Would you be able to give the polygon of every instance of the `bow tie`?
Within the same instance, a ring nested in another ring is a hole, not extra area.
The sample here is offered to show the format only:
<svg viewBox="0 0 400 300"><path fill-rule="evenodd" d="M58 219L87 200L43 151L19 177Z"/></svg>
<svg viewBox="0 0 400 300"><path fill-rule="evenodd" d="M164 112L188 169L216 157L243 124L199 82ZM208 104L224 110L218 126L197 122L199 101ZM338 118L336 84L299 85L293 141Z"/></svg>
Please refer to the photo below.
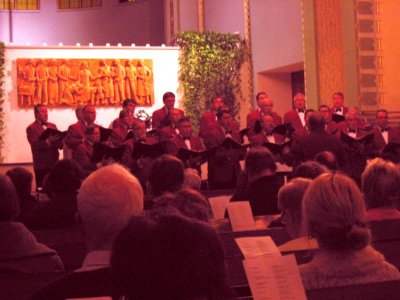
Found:
<svg viewBox="0 0 400 300"><path fill-rule="evenodd" d="M342 112L342 109L340 108L335 108L335 112Z"/></svg>
<svg viewBox="0 0 400 300"><path fill-rule="evenodd" d="M45 127L49 127L48 126L47 122L42 122L41 125Z"/></svg>
<svg viewBox="0 0 400 300"><path fill-rule="evenodd" d="M382 128L381 130L382 134L384 132L388 132L388 128Z"/></svg>
<svg viewBox="0 0 400 300"><path fill-rule="evenodd" d="M232 130L227 130L226 129L225 134L231 134L232 132Z"/></svg>
<svg viewBox="0 0 400 300"><path fill-rule="evenodd" d="M356 133L356 130L354 129L349 129L349 131L347 132L352 133Z"/></svg>
<svg viewBox="0 0 400 300"><path fill-rule="evenodd" d="M298 113L304 113L306 111L303 109L297 109Z"/></svg>
<svg viewBox="0 0 400 300"><path fill-rule="evenodd" d="M184 141L190 141L190 137L182 137Z"/></svg>

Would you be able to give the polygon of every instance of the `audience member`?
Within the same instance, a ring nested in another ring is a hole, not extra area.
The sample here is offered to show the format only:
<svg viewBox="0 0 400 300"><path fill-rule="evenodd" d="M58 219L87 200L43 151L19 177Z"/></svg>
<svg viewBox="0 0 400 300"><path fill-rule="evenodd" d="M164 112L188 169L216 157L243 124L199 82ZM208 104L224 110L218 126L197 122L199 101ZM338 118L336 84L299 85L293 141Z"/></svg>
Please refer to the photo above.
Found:
<svg viewBox="0 0 400 300"><path fill-rule="evenodd" d="M10 178L4 175L0 175L0 270L5 271L11 271L25 273L42 273L59 271L63 271L63 264L55 251L38 242L31 232L21 223L13 221L19 213L19 205L17 193Z"/></svg>
<svg viewBox="0 0 400 300"><path fill-rule="evenodd" d="M370 246L370 230L366 227L365 206L361 193L354 181L344 175L332 173L334 174L323 174L314 180L304 195L303 204L303 224L307 235L317 239L319 247L310 263L300 266L300 272L305 289L314 289L334 286L351 285L390 280L400 280L400 274L397 268L386 262L384 256Z"/></svg>
<svg viewBox="0 0 400 300"><path fill-rule="evenodd" d="M308 250L319 248L316 240L303 235L302 230L302 202L304 194L312 181L312 180L304 178L297 178L292 180L280 188L278 195L278 204L281 211L281 221L285 226L287 232L292 239L292 240L278 247L281 252Z"/></svg>
<svg viewBox="0 0 400 300"><path fill-rule="evenodd" d="M313 160L317 154L323 151L329 151L333 153L337 159L340 166L345 165L346 159L344 149L340 140L336 137L329 134L325 131L325 120L323 116L319 112L315 112L310 116L309 121L310 134L303 137L299 140L293 144L292 152L294 157L295 165L308 160Z"/></svg>
<svg viewBox="0 0 400 300"><path fill-rule="evenodd" d="M188 188L179 191L175 194L169 193L164 194L154 200L153 208L157 210L158 209L167 207L173 207L177 209L183 216L201 221L207 222L211 213L211 208L207 200L199 191Z"/></svg>
<svg viewBox="0 0 400 300"><path fill-rule="evenodd" d="M379 158L375 158L367 164L361 178L361 184L363 193L367 208L368 208L366 215L368 221L377 221L387 219L396 219L400 218L400 213L398 209L400 206L400 170L397 166L390 162L385 161Z"/></svg>
<svg viewBox="0 0 400 300"><path fill-rule="evenodd" d="M224 251L220 240L216 232L206 224L173 215L161 215L156 218L133 217L126 227L119 234L114 244L111 262L113 277L115 299L163 299L167 300L224 299L230 299L230 292L227 287L224 255Z"/></svg>
<svg viewBox="0 0 400 300"><path fill-rule="evenodd" d="M30 215L39 205L35 197L31 194L33 177L31 173L27 170L21 167L17 167L7 171L6 175L11 179L15 187L19 200L20 212L16 219L24 224L26 217Z"/></svg>
<svg viewBox="0 0 400 300"><path fill-rule="evenodd" d="M192 168L186 168L184 171L184 181L182 185L182 188L190 188L195 190L200 191L202 182L202 180L197 170Z"/></svg>
<svg viewBox="0 0 400 300"><path fill-rule="evenodd" d="M174 193L181 189L184 179L184 167L182 162L177 158L173 156L169 155L163 155L155 159L154 159L150 167L147 198L145 204L145 208L147 209L152 207L152 199L156 197L160 196L166 192Z"/></svg>
<svg viewBox="0 0 400 300"><path fill-rule="evenodd" d="M278 191L281 185L280 179L275 174L276 170L276 166L274 158L270 151L263 147L254 147L249 150L245 159L245 171L247 175L248 183L246 188L240 192L235 193L230 201L241 201L245 200L250 202L253 215L270 215L279 213L277 202L277 197Z"/></svg>
<svg viewBox="0 0 400 300"><path fill-rule="evenodd" d="M49 229L57 229L75 226L75 215L77 211L77 202L76 198L83 178L82 171L78 165L73 160L65 159L58 162L54 168L49 174L46 188L46 192L50 200L40 204L36 210L26 219L26 226L32 230Z"/></svg>
<svg viewBox="0 0 400 300"><path fill-rule="evenodd" d="M337 171L339 168L339 166L335 156L332 152L328 151L324 151L319 153L315 156L315 161L322 165L323 165L332 171Z"/></svg>
<svg viewBox="0 0 400 300"><path fill-rule="evenodd" d="M298 178L303 178L314 179L323 173L326 173L330 171L326 168L326 167L315 161L308 161L302 163L293 169L292 173L291 174L291 179Z"/></svg>
<svg viewBox="0 0 400 300"><path fill-rule="evenodd" d="M128 170L117 164L112 164L98 170L85 179L79 191L78 198L78 207L77 222L84 234L88 252L84 260L81 268L45 287L36 293L34 300L81 298L112 295L112 281L109 267L110 263L111 250L115 237L128 222L131 217L143 213L143 192L139 182Z"/></svg>

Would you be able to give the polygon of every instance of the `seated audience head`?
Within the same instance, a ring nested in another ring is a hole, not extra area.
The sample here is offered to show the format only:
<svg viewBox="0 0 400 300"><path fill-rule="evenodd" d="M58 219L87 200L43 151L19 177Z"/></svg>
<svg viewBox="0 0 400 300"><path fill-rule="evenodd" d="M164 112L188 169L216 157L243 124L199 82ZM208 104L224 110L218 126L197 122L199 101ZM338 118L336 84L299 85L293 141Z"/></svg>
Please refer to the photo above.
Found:
<svg viewBox="0 0 400 300"><path fill-rule="evenodd" d="M302 202L304 194L307 189L312 181L312 180L304 178L297 178L292 180L280 188L278 195L278 204L280 208L281 212L281 218L290 237L294 239L300 237L302 233Z"/></svg>
<svg viewBox="0 0 400 300"><path fill-rule="evenodd" d="M270 151L267 148L259 146L261 147L254 147L249 150L246 156L245 161L245 170L248 177L249 183L261 177L270 175L274 174L276 170L276 166L274 157Z"/></svg>
<svg viewBox="0 0 400 300"><path fill-rule="evenodd" d="M25 169L20 167L17 167L7 171L6 175L11 179L14 185L20 200L24 199L26 195L31 195L33 177L32 173Z"/></svg>
<svg viewBox="0 0 400 300"><path fill-rule="evenodd" d="M321 249L332 251L355 251L361 249L370 244L370 231L366 228L365 211L365 205L360 191L355 182L345 175L338 173L332 173L330 174L322 174L311 183L304 196L303 201L303 224L306 234L316 238Z"/></svg>
<svg viewBox="0 0 400 300"><path fill-rule="evenodd" d="M175 194L170 193L166 193L154 199L152 209L160 211L167 209L169 212L171 207L176 209L182 215L189 218L194 219L201 221L207 222L211 213L211 209L207 199L198 191L188 188L179 191Z"/></svg>
<svg viewBox="0 0 400 300"><path fill-rule="evenodd" d="M184 166L182 162L177 158L173 156L165 154L153 160L153 161L150 167L149 182L149 186L151 189L154 196L156 197L161 195L165 192L170 192L174 193L180 189L182 185L184 178Z"/></svg>
<svg viewBox="0 0 400 300"><path fill-rule="evenodd" d="M385 161L379 158L376 158L368 163L363 173L362 172L361 183L362 189L367 207L372 208L387 207L392 208L396 207L400 208L400 170L396 165L391 162Z"/></svg>
<svg viewBox="0 0 400 300"><path fill-rule="evenodd" d="M95 106L89 104L84 106L82 111L83 119L88 125L90 125L94 123L96 119L96 110Z"/></svg>
<svg viewBox="0 0 400 300"><path fill-rule="evenodd" d="M169 110L173 108L175 103L175 94L171 92L165 92L163 96L163 102L166 108Z"/></svg>
<svg viewBox="0 0 400 300"><path fill-rule="evenodd" d="M308 161L302 163L296 167L294 169L291 175L291 179L297 178L299 177L303 178L314 179L323 173L329 172L329 170L324 166L314 161Z"/></svg>
<svg viewBox="0 0 400 300"><path fill-rule="evenodd" d="M130 217L141 214L143 210L143 192L139 181L130 172L120 165L116 164L112 164L101 168L90 175L83 182L78 195L78 214L77 218L84 232L89 252L90 250L109 250L116 235L126 224Z"/></svg>
<svg viewBox="0 0 400 300"><path fill-rule="evenodd" d="M224 252L219 236L214 230L206 224L175 215L161 215L154 217L133 217L115 240L111 260L111 269L115 286L114 296L118 299L122 297L127 300L138 299L193 300L198 299L229 299L226 282Z"/></svg>
<svg viewBox="0 0 400 300"><path fill-rule="evenodd" d="M201 185L202 180L197 170L192 168L186 168L184 171L184 181L182 187L183 188L189 188L194 189L200 191Z"/></svg>
<svg viewBox="0 0 400 300"><path fill-rule="evenodd" d="M307 122L308 126L311 131L323 131L325 128L326 121L323 115L319 112L313 112L309 117Z"/></svg>
<svg viewBox="0 0 400 300"><path fill-rule="evenodd" d="M87 141L88 141L92 144L99 142L100 142L100 131L99 127L91 126L87 126L85 130L85 134Z"/></svg>
<svg viewBox="0 0 400 300"><path fill-rule="evenodd" d="M17 216L19 215L20 211L19 202L17 194L14 186L11 180L8 176L4 175L0 175L0 222L11 221Z"/></svg>
<svg viewBox="0 0 400 300"><path fill-rule="evenodd" d="M329 170L334 171L338 170L339 168L339 166L337 160L335 156L332 152L328 151L324 151L319 153L315 156L315 161L320 164L328 168Z"/></svg>
<svg viewBox="0 0 400 300"><path fill-rule="evenodd" d="M58 161L54 167L49 174L47 184L47 192L50 198L53 196L66 195L64 196L72 195L76 195L81 185L83 177L82 171L78 164L74 161L69 159L65 159Z"/></svg>

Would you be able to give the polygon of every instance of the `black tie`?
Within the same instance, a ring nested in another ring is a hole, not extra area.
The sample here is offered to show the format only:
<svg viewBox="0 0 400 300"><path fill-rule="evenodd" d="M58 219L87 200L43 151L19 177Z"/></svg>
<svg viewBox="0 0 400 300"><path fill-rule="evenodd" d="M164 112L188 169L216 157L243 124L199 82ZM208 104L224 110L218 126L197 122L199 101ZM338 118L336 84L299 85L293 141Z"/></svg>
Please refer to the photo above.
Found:
<svg viewBox="0 0 400 300"><path fill-rule="evenodd" d="M336 107L335 112L342 112L342 109L341 108L337 108Z"/></svg>
<svg viewBox="0 0 400 300"><path fill-rule="evenodd" d="M381 130L382 134L384 132L388 132L388 129L386 128L382 128Z"/></svg>
<svg viewBox="0 0 400 300"><path fill-rule="evenodd" d="M304 109L298 109L298 113L304 113L305 112Z"/></svg>
<svg viewBox="0 0 400 300"><path fill-rule="evenodd" d="M356 130L354 129L349 129L349 133L356 133Z"/></svg>

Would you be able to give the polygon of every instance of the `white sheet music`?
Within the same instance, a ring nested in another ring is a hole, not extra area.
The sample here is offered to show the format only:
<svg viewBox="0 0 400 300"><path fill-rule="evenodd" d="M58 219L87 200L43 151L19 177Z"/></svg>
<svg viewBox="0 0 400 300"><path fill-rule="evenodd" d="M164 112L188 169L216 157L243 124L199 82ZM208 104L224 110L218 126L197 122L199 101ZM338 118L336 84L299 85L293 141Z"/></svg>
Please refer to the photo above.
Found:
<svg viewBox="0 0 400 300"><path fill-rule="evenodd" d="M223 219L225 214L227 204L228 204L232 196L233 195L224 195L222 196L221 196L209 198L209 202L211 207L214 218L215 219Z"/></svg>
<svg viewBox="0 0 400 300"><path fill-rule="evenodd" d="M287 256L273 257L259 256L246 259L243 263L246 274L254 300L306 300L306 296L294 255L285 255Z"/></svg>
<svg viewBox="0 0 400 300"><path fill-rule="evenodd" d="M227 206L229 217L233 231L240 231L253 230L256 228L249 201L239 201L237 202L230 202Z"/></svg>
<svg viewBox="0 0 400 300"><path fill-rule="evenodd" d="M268 236L259 236L255 237L246 237L236 238L235 240L239 247L244 257L248 258L256 256L272 257L281 256L281 254L278 248L272 239Z"/></svg>

